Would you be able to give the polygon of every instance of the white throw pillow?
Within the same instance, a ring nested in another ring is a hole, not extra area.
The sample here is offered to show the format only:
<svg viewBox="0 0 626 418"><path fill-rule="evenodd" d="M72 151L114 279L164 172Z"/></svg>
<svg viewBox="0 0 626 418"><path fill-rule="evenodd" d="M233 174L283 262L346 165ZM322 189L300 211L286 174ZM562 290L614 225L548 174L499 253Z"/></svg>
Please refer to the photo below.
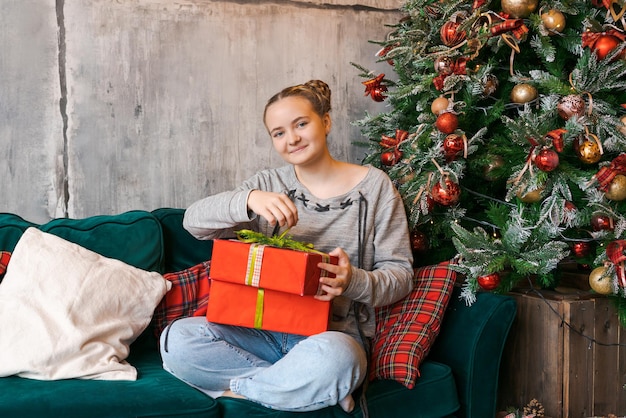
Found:
<svg viewBox="0 0 626 418"><path fill-rule="evenodd" d="M129 353L129 346L149 324L154 309L172 285L159 274L139 269L114 259L108 258L51 234L29 227L14 248L5 277L0 285L0 376L18 375L22 377L43 380L75 378L109 380L137 380L137 370L125 361Z"/></svg>

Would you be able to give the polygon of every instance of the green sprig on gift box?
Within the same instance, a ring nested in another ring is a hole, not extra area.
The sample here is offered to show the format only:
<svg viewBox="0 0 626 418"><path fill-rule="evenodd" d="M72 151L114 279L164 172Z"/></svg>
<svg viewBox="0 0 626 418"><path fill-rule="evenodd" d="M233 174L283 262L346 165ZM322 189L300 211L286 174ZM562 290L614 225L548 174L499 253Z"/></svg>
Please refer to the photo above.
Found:
<svg viewBox="0 0 626 418"><path fill-rule="evenodd" d="M289 229L285 230L282 234L269 237L262 233L246 229L245 229L234 232L239 240L245 243L254 243L271 246L273 247L322 254L322 252L315 250L313 244L309 243L303 243L293 239L292 237L288 235Z"/></svg>

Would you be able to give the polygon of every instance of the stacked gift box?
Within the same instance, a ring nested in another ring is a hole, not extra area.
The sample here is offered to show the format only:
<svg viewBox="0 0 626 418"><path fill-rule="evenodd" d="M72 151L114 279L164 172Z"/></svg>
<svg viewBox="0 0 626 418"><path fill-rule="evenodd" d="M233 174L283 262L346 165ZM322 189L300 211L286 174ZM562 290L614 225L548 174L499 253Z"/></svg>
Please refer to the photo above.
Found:
<svg viewBox="0 0 626 418"><path fill-rule="evenodd" d="M304 335L313 335L327 330L330 312L330 302L317 300L313 297L320 292L320 284L319 280L322 275L333 275L318 267L318 263L323 262L337 264L337 258L317 252L307 252L233 240L215 240L210 270L211 286L207 314L207 319L212 322Z"/></svg>

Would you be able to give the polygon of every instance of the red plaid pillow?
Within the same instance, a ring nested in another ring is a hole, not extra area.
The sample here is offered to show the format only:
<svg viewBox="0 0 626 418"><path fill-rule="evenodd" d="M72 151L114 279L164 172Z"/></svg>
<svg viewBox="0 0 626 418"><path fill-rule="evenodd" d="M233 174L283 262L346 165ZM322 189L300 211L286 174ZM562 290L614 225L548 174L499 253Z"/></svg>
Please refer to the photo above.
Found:
<svg viewBox="0 0 626 418"><path fill-rule="evenodd" d="M155 310L153 318L154 330L157 338L166 326L177 318L192 316L202 316L206 314L210 286L209 277L210 261L205 261L187 269L177 272L164 274L163 277L172 283L172 288L165 296Z"/></svg>
<svg viewBox="0 0 626 418"><path fill-rule="evenodd" d="M389 379L397 381L412 390L419 375L419 367L422 361L429 351L435 339L439 332L442 318L450 297L457 273L448 268L448 261L436 265L417 268L414 275L414 288L408 296L394 304L376 309L377 331L373 340L370 379Z"/></svg>
<svg viewBox="0 0 626 418"><path fill-rule="evenodd" d="M5 273L11 256L11 253L6 251L0 251L0 282L4 276Z"/></svg>

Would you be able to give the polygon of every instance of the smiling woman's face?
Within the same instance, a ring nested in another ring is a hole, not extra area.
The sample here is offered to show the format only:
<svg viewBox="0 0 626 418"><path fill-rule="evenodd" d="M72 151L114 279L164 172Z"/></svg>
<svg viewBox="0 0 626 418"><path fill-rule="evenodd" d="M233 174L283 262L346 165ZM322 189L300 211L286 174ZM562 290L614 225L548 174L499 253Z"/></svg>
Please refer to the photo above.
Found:
<svg viewBox="0 0 626 418"><path fill-rule="evenodd" d="M268 107L265 117L265 125L272 139L274 148L285 161L294 165L308 165L314 162L327 153L327 147L326 138L331 126L330 116L327 114L321 117L315 112L311 104L307 99L297 96L291 96L279 100Z"/></svg>

